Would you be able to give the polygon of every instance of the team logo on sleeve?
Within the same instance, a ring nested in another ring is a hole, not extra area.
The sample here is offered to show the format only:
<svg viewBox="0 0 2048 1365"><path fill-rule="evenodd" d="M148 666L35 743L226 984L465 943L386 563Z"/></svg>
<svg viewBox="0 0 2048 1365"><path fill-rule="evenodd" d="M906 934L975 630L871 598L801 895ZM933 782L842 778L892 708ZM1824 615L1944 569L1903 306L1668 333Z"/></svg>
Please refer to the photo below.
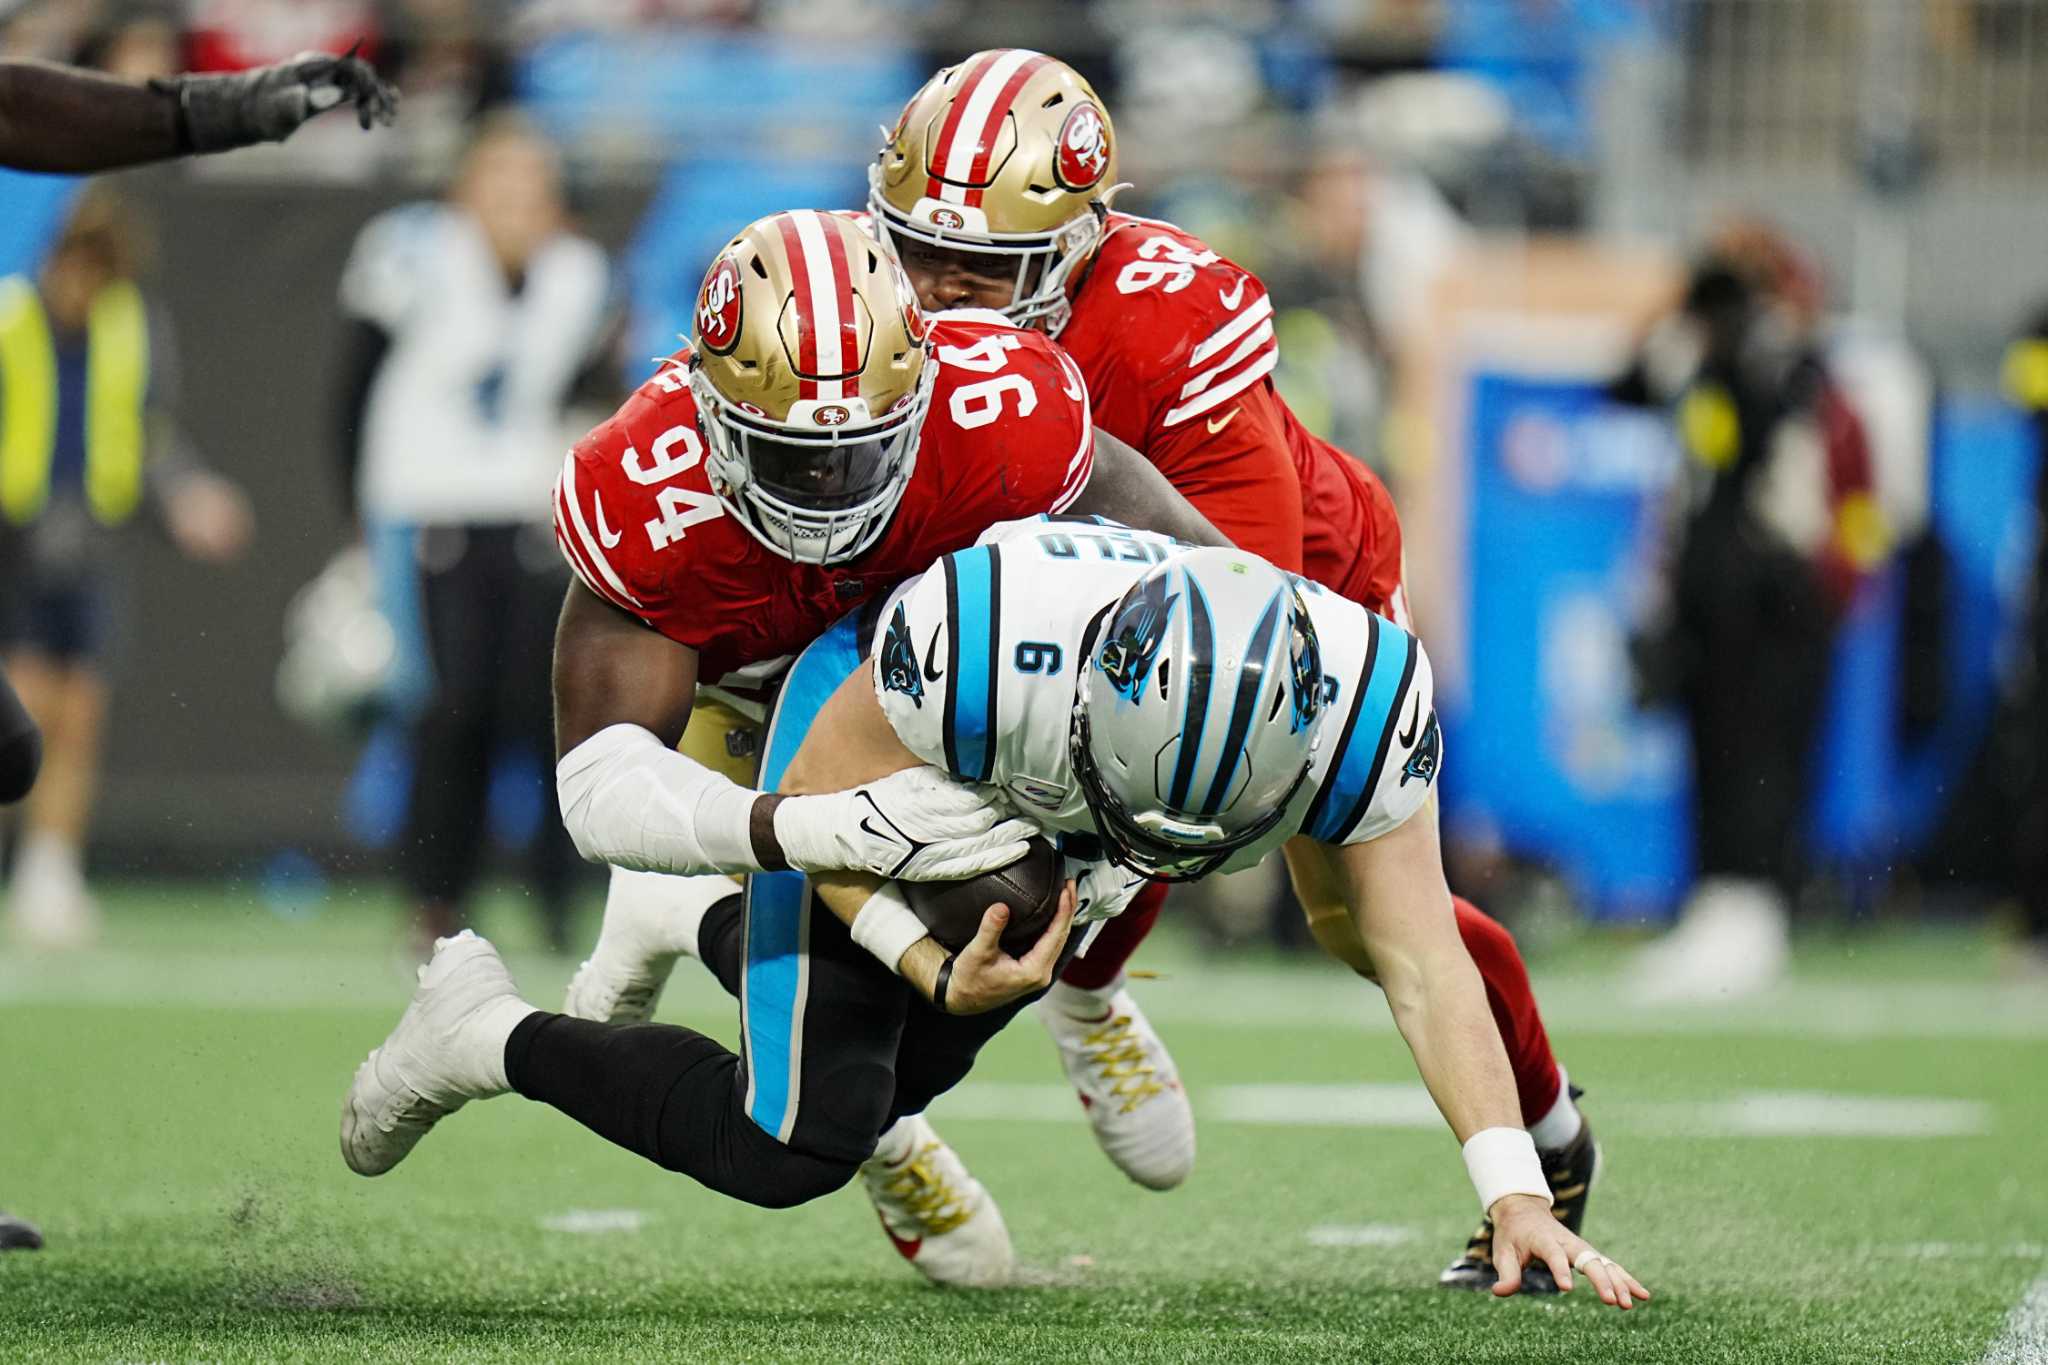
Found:
<svg viewBox="0 0 2048 1365"><path fill-rule="evenodd" d="M1165 575L1152 575L1142 582L1137 596L1128 599L1109 630L1109 638L1097 655L1097 664L1115 690L1134 704L1141 701L1155 659L1164 641L1168 618L1180 594L1167 592Z"/></svg>
<svg viewBox="0 0 2048 1365"><path fill-rule="evenodd" d="M715 354L728 354L736 344L739 336L742 303L740 269L730 255L721 255L705 279L696 310L697 338L705 349Z"/></svg>
<svg viewBox="0 0 2048 1365"><path fill-rule="evenodd" d="M1427 785L1433 781L1439 769L1441 754L1441 737L1437 713L1432 709L1420 741L1404 767L1399 786L1405 786L1410 779L1417 779Z"/></svg>
<svg viewBox="0 0 2048 1365"><path fill-rule="evenodd" d="M1061 185L1069 190L1080 191L1089 189L1100 182L1107 170L1109 154L1108 130L1102 112L1092 103L1082 102L1068 114L1061 127L1055 163L1055 174Z"/></svg>
<svg viewBox="0 0 2048 1365"><path fill-rule="evenodd" d="M879 662L882 684L885 690L901 693L909 698L915 708L921 709L924 687L911 638L904 605L898 603L886 631Z"/></svg>

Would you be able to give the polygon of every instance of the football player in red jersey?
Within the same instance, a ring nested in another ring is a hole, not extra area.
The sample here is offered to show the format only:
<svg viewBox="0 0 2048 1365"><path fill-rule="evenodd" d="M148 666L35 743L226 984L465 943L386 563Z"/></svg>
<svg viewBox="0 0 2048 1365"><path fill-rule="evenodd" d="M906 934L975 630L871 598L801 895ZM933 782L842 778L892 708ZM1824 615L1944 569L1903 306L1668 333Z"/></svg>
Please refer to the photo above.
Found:
<svg viewBox="0 0 2048 1365"><path fill-rule="evenodd" d="M1399 523L1388 491L1365 465L1305 429L1270 380L1278 358L1271 301L1261 281L1173 224L1112 211L1116 164L1113 124L1094 90L1064 62L1029 50L981 51L937 73L907 105L870 172L869 216L929 310L994 309L1056 338L1082 369L1100 428L1135 447L1235 544L1318 581L1406 627ZM1159 886L1105 929L1039 1008L1096 1126L1113 1152L1171 1149L1179 1114L1156 1109L1146 1081L1172 1072L1170 1060L1122 987L1124 965L1158 914L1165 887ZM1467 901L1454 901L1461 935L1480 969L1515 1072L1523 1116L1543 1151L1559 1218L1578 1231L1599 1154L1553 1055L1517 947L1505 929ZM1446 1285L1487 1289L1495 1282L1490 1225L1483 1225L1441 1277ZM1341 918L1310 912L1312 928L1331 954L1369 976L1372 965ZM1314 888L1316 870L1295 865L1297 888Z"/></svg>
<svg viewBox="0 0 2048 1365"><path fill-rule="evenodd" d="M558 630L555 671L563 817L581 852L615 868L600 943L570 985L568 1015L620 1024L646 1020L678 955L697 955L699 934L730 932L740 921L728 872L903 867L911 879L952 879L1017 858L1021 825L999 820L978 795L922 772L835 797L768 798L752 791L760 691L786 663L833 623L1004 520L1069 510L1118 518L1210 544L1221 539L1134 450L1093 430L1087 391L1073 362L1051 341L992 312L956 312L929 323L889 254L844 215L797 211L761 220L734 239L709 268L695 311L695 338L569 454L556 490L557 537L576 574ZM932 1278L991 1262L985 1234L1001 1220L964 1172L924 1202L934 1214L989 1211L929 1229L913 1261ZM956 1170L944 1145L919 1152L919 1171Z"/></svg>

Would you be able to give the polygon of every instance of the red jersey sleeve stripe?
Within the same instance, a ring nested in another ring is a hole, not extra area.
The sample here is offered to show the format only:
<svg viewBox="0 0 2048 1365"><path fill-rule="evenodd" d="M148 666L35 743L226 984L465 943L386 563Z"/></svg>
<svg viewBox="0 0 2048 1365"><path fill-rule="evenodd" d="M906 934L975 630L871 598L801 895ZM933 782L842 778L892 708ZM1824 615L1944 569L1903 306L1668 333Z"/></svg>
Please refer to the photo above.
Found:
<svg viewBox="0 0 2048 1365"><path fill-rule="evenodd" d="M1269 347L1261 352L1247 365L1193 399L1168 411L1161 424L1170 427L1209 411L1229 400L1269 375L1277 365L1278 349Z"/></svg>
<svg viewBox="0 0 2048 1365"><path fill-rule="evenodd" d="M1066 510L1086 488L1092 475L1095 435L1092 419L1092 403L1076 364L1067 352L1059 351L1059 360L1067 378L1066 392L1077 399L1080 406L1080 443L1067 468L1063 487L1050 510L1057 512Z"/></svg>
<svg viewBox="0 0 2048 1365"><path fill-rule="evenodd" d="M1262 350L1277 350L1273 325L1269 319L1247 334L1226 358L1211 368L1197 375L1182 388L1178 396L1182 400L1190 399L1206 390L1245 361L1249 357Z"/></svg>
<svg viewBox="0 0 2048 1365"><path fill-rule="evenodd" d="M1273 311L1270 296L1262 294L1252 304L1215 332L1195 349L1189 360L1190 366L1199 366L1234 343L1246 332L1271 315Z"/></svg>
<svg viewBox="0 0 2048 1365"><path fill-rule="evenodd" d="M627 589L604 555L604 548L590 530L583 516L575 480L575 459L573 454L566 463L557 488L557 513L558 535L572 552L572 564L580 570L586 583L601 595L623 609L637 612L642 605ZM559 533L564 514L574 532L573 543Z"/></svg>

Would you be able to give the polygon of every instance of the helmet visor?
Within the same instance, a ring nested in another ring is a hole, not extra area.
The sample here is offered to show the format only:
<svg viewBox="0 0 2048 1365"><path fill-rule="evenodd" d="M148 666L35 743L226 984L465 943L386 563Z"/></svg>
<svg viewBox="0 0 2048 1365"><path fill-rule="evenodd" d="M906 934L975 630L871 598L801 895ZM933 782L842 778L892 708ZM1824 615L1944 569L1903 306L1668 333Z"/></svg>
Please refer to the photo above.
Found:
<svg viewBox="0 0 2048 1365"><path fill-rule="evenodd" d="M866 505L886 490L894 477L906 433L902 428L880 436L852 437L839 441L794 440L734 421L729 428L739 456L750 467L755 485L780 502L804 511L831 514Z"/></svg>

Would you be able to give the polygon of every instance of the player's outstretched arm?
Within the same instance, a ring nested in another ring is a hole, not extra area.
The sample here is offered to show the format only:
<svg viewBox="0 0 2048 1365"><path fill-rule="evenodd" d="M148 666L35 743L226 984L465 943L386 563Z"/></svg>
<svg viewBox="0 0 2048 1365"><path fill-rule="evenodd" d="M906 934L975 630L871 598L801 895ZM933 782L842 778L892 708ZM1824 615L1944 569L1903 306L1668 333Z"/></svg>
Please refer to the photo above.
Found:
<svg viewBox="0 0 2048 1365"><path fill-rule="evenodd" d="M1087 486L1068 509L1076 514L1102 516L1135 528L1163 533L1192 545L1227 547L1232 543L1180 494L1159 470L1134 448L1097 427L1092 472Z"/></svg>
<svg viewBox="0 0 2048 1365"><path fill-rule="evenodd" d="M1482 1206L1496 1223L1494 1253L1500 1272L1497 1295L1519 1290L1521 1266L1538 1257L1548 1263L1561 1289L1570 1290L1573 1270L1583 1271L1604 1302L1625 1309L1650 1296L1637 1280L1557 1222L1551 1212L1551 1196L1532 1142L1521 1127L1510 1068L1476 968L1458 933L1439 851L1435 796L1400 825L1378 838L1337 848L1314 847L1334 865L1357 935L1426 1085L1460 1143ZM1307 860L1291 846L1290 863Z"/></svg>
<svg viewBox="0 0 2048 1365"><path fill-rule="evenodd" d="M688 721L697 681L698 654L609 605L578 582L570 587L558 625L554 675L557 734L557 789L565 826L583 857L632 870L686 874L768 871L870 871L897 877L948 879L978 874L1020 858L1031 827L1003 819L988 798L923 768L799 797L771 795L740 786L674 749Z"/></svg>
<svg viewBox="0 0 2048 1365"><path fill-rule="evenodd" d="M224 151L266 141L282 141L309 119L329 109L350 105L363 129L394 119L398 93L361 57L307 53L273 66L225 75L184 75L139 86L95 73L38 62L0 62L0 165L33 171L90 173L187 155Z"/></svg>
<svg viewBox="0 0 2048 1365"><path fill-rule="evenodd" d="M993 1009L1048 986L1074 914L1075 894L1072 882L1066 887L1058 913L1034 947L1019 959L1002 952L999 941L1008 919L1005 907L990 906L973 941L955 955L931 938L892 884L877 876L841 872L812 877L819 898L853 931L853 937L924 996L948 1013L971 1014ZM865 664L850 675L820 711L782 779L781 792L802 794L922 775L951 783L941 771L927 765L901 741L878 702ZM1034 826L1012 818L982 836L1003 859L991 866L1002 867L1022 856Z"/></svg>

